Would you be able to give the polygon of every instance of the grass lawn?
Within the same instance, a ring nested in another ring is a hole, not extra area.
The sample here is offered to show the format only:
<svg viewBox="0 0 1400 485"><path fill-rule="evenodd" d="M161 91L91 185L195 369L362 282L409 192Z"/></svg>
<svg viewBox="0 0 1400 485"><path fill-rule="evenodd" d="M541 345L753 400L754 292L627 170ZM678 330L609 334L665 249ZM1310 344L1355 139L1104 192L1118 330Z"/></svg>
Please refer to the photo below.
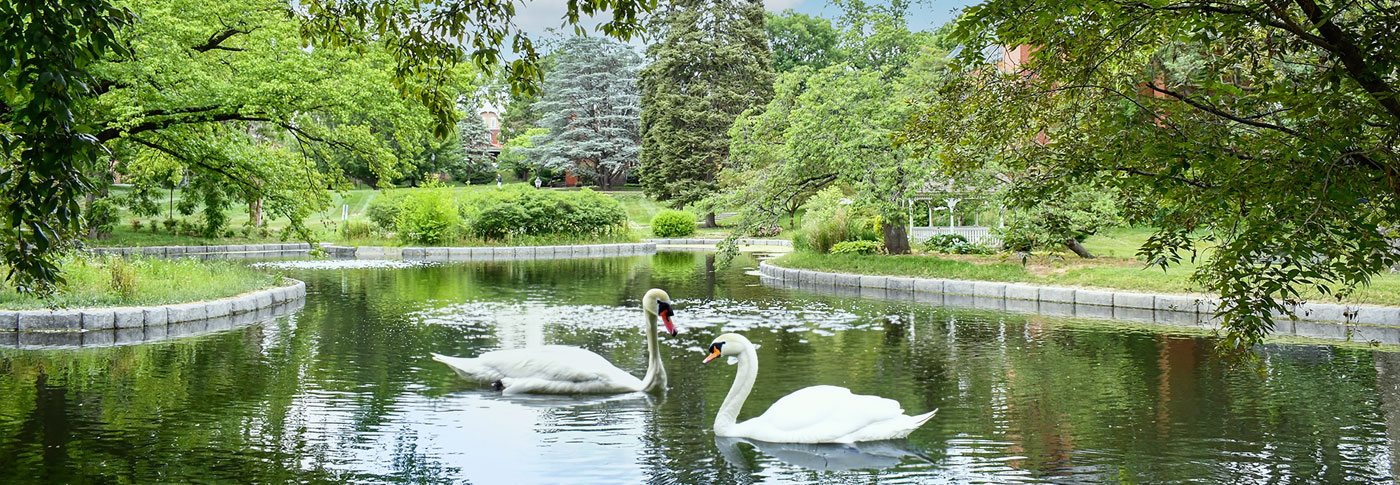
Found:
<svg viewBox="0 0 1400 485"><path fill-rule="evenodd" d="M1156 267L1145 267L1143 262L1130 257L1136 250L1133 240L1136 235L1145 240L1148 230L1128 230L1122 232L1124 240L1114 240L1105 235L1084 242L1095 255L1122 254L1129 257L1105 257L1089 260L1058 254L1038 255L1022 264L1021 260L1011 255L992 255L988 256L919 254L891 256L883 255L818 254L806 251L796 251L776 259L774 263L783 267L847 273L1025 283L1031 284L1181 294L1202 294L1204 290L1189 279L1197 266L1189 262L1163 270ZM1341 302L1393 306L1400 305L1400 275L1382 274ZM1304 297L1327 303L1338 302L1333 296L1323 301L1318 293L1311 293Z"/></svg>
<svg viewBox="0 0 1400 485"><path fill-rule="evenodd" d="M59 286L55 294L43 299L17 292L10 287L0 283L0 308L15 310L49 308L53 307L74 308L120 306L141 306L189 302L216 299L279 285L283 280L280 274L258 271L236 262L183 259L171 260L139 258L133 259L75 254L63 258L61 265L66 282Z"/></svg>
<svg viewBox="0 0 1400 485"><path fill-rule="evenodd" d="M236 205L224 210L232 236L211 238L187 234L178 234L166 229L161 221L170 217L172 204L178 204L184 191L177 189L165 194L164 200L160 200L161 214L151 217L136 217L124 208L119 210L117 223L112 234L106 239L86 241L91 246L145 246L273 243L280 241L281 231L288 226L288 220L265 212L266 236L254 231L245 231L249 216L246 206ZM392 238L376 237L348 240L339 233L343 210L347 216L347 221L368 222L365 211L381 191L367 188L331 193L332 201L325 209L308 217L306 223L318 240L350 245L384 245L393 246L403 244ZM607 240L574 240L555 238L530 238L506 242L466 241L453 244L498 245L512 244L525 245L626 242L651 237L650 222L655 215L670 206L649 198L639 189L629 187L601 193L617 200L627 213L634 234ZM717 228L698 228L695 237L722 238L729 234L726 218L721 217ZM497 189L494 184L458 185L450 187L455 194ZM198 225L201 216L197 213L190 216L173 215L177 219ZM124 195L130 188L117 186L112 189L113 196ZM783 232L775 237L792 239L792 232L784 223ZM138 219L142 225L138 229L130 223ZM505 184L530 186L523 181ZM799 211L796 223L800 225L803 211ZM388 190L416 190L411 187Z"/></svg>
<svg viewBox="0 0 1400 485"><path fill-rule="evenodd" d="M182 190L176 189L160 201L161 213L153 217L136 217L124 208L118 212L118 222L109 238L86 241L91 246L138 246L248 244L280 242L280 232L290 224L285 218L278 218L270 212L265 213L266 237L256 232L244 233L249 216L246 206L235 205L224 211L229 220L227 230L234 232L232 237L207 238L195 235L173 233L165 228L161 222L170 216L170 203L178 203L183 195ZM370 204L382 192L376 189L356 189L343 192L331 192L332 200L325 210L312 214L306 221L306 226L312 230L318 240L351 245L401 245L396 239L378 237L353 240L344 239L339 232L343 210L348 216L347 221L368 222L365 213ZM634 234L603 240L576 241L565 238L526 238L519 241L489 243L480 241L478 245L520 244L524 245L628 242L651 236L646 230L653 215L666 207L647 198L638 190L607 191L603 194L616 198L622 204L635 228L642 228ZM454 186L450 189L457 194L486 190L496 190L494 183L468 186ZM194 224L199 224L201 215L181 216L176 212L173 217ZM114 187L111 193L115 196L124 194L130 188ZM139 231L130 223L134 219L142 222ZM391 190L416 190L411 187ZM528 185L523 182L508 185Z"/></svg>

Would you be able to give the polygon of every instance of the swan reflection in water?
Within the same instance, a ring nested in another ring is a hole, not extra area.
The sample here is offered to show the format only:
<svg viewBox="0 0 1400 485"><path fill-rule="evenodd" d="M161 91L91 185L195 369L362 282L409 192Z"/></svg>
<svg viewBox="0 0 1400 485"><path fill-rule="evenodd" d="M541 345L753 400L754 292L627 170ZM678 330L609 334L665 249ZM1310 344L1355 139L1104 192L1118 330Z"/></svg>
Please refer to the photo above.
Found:
<svg viewBox="0 0 1400 485"><path fill-rule="evenodd" d="M906 457L933 463L932 459L904 439L836 444L777 443L733 437L715 437L715 444L726 461L742 469L749 469L750 465L738 445L744 443L785 463L817 471L869 470L888 468L901 464Z"/></svg>

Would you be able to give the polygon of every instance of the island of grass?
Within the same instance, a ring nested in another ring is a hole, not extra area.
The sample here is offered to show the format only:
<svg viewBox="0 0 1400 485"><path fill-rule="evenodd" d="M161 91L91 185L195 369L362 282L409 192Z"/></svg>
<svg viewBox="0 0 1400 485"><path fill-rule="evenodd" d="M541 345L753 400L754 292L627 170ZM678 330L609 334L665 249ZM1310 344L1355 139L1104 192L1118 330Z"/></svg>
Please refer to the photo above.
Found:
<svg viewBox="0 0 1400 485"><path fill-rule="evenodd" d="M0 310L35 310L55 308L73 309L86 308L146 306L183 303L218 299L282 285L285 280L280 274L257 270L235 262L186 259L125 258L114 256L100 256L82 253L73 253L63 258L61 265L65 281L57 286L52 294L45 296L21 293L9 285L0 285Z"/></svg>

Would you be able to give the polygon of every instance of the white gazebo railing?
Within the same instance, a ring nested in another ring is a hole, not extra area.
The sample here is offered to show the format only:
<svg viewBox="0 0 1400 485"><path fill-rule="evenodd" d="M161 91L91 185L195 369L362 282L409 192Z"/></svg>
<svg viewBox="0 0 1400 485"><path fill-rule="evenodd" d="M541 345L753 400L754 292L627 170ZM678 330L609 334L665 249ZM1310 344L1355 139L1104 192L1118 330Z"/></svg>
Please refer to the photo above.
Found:
<svg viewBox="0 0 1400 485"><path fill-rule="evenodd" d="M909 236L911 244L917 244L929 239L936 235L951 234L959 235L965 238L971 243L997 247L1001 246L1002 241L991 232L992 227L982 226L935 226L933 227L910 227Z"/></svg>

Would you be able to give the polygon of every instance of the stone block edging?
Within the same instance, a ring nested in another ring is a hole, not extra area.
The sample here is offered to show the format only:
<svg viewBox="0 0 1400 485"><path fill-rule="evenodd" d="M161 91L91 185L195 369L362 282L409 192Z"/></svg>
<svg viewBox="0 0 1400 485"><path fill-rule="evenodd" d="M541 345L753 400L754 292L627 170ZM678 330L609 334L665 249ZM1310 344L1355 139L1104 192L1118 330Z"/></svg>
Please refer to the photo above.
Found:
<svg viewBox="0 0 1400 485"><path fill-rule="evenodd" d="M656 250L656 242L594 244L588 245L518 246L441 247L323 246L329 256L368 260L474 261L494 261L610 257L653 254Z"/></svg>
<svg viewBox="0 0 1400 485"><path fill-rule="evenodd" d="M787 282L840 287L874 288L908 292L968 296L1058 304L1067 304L1091 308L1125 309L1164 312L1193 313L1210 320L1213 316L1218 303L1212 299L1183 295L1157 294L1006 283L937 279L876 276L788 269L763 261L760 265L760 274L765 278ZM1294 315L1300 320L1395 327L1400 327L1400 308L1357 305L1342 305L1307 303L1294 307ZM1285 314L1280 322L1289 320Z"/></svg>
<svg viewBox="0 0 1400 485"><path fill-rule="evenodd" d="M706 238L657 238L655 239L643 239L646 242L665 245L696 245L700 244L711 245L716 245L724 241L724 239ZM737 241L739 245L747 246L758 245L792 247L792 240L778 239L750 238L739 238Z"/></svg>
<svg viewBox="0 0 1400 485"><path fill-rule="evenodd" d="M276 256L294 254L304 255L311 250L311 244L303 243L278 243L243 245L161 246L133 247L91 247L86 251L98 255L172 257L196 257L241 256L249 257Z"/></svg>
<svg viewBox="0 0 1400 485"><path fill-rule="evenodd" d="M269 307L304 298L306 291L304 282L288 278L285 285L246 293L236 296L207 301L139 307L116 307L48 310L0 310L0 332L77 332L93 330L127 329L162 326L230 316L257 311Z"/></svg>

